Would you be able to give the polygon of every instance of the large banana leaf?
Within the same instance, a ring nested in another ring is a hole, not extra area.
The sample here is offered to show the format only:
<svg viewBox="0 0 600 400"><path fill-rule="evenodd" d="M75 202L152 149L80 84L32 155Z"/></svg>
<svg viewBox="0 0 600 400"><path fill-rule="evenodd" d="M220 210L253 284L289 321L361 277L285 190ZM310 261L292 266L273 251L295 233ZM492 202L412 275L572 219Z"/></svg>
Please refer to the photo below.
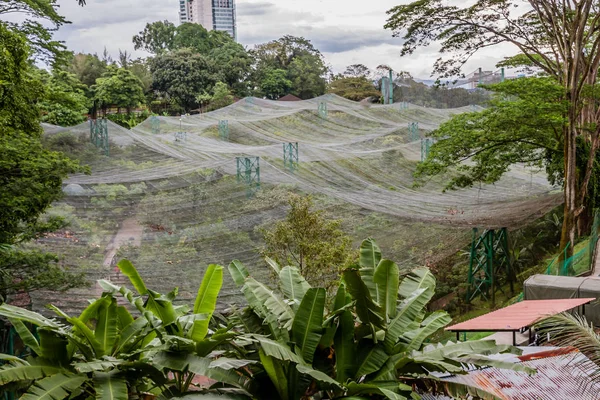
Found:
<svg viewBox="0 0 600 400"><path fill-rule="evenodd" d="M382 308L382 314L388 318L394 318L396 314L396 309L398 297L399 283L399 268L393 261L387 260L382 260L378 265L373 276L373 280L377 286L377 302Z"/></svg>
<svg viewBox="0 0 600 400"><path fill-rule="evenodd" d="M113 355L118 354L122 352L128 352L132 347L146 336L147 332L144 335L144 330L148 325L148 321L144 318L139 317L132 322L121 331L118 342L115 348Z"/></svg>
<svg viewBox="0 0 600 400"><path fill-rule="evenodd" d="M119 329L121 330L128 326L129 325L134 321L134 319L130 312L129 312L125 306L118 306L117 309L117 313L119 324Z"/></svg>
<svg viewBox="0 0 600 400"><path fill-rule="evenodd" d="M261 283L250 277L246 279L245 286L254 294L257 304L250 304L251 307L264 307L267 312L266 318L267 322L277 322L282 329L286 330L290 330L294 315L293 311L287 303L278 295Z"/></svg>
<svg viewBox="0 0 600 400"><path fill-rule="evenodd" d="M148 289L148 294L149 294L146 305L146 310L153 314L162 322L162 326L166 326L176 321L177 314L174 308L172 300L161 294Z"/></svg>
<svg viewBox="0 0 600 400"><path fill-rule="evenodd" d="M354 317L350 311L344 311L339 317L339 324L334 338L336 378L337 381L343 384L355 375L356 349L354 342Z"/></svg>
<svg viewBox="0 0 600 400"><path fill-rule="evenodd" d="M209 367L211 362L210 358L200 357L193 354L175 352L158 352L152 359L153 364L161 369L165 369L175 371L189 371L200 375L207 376Z"/></svg>
<svg viewBox="0 0 600 400"><path fill-rule="evenodd" d="M0 305L0 315L5 317L9 319L20 320L23 322L28 322L36 326L41 327L46 327L50 328L59 329L63 327L62 325L53 320L46 318L39 314L22 308L13 306L4 303Z"/></svg>
<svg viewBox="0 0 600 400"><path fill-rule="evenodd" d="M25 345L31 349L35 353L39 356L41 352L38 341L25 324L21 320L17 319L9 319L11 324Z"/></svg>
<svg viewBox="0 0 600 400"><path fill-rule="evenodd" d="M96 400L128 400L128 390L126 380L120 375L120 371L113 371L108 373L100 372L94 373L93 381L96 394Z"/></svg>
<svg viewBox="0 0 600 400"><path fill-rule="evenodd" d="M40 328L37 332L39 337L41 357L45 358L57 366L66 366L69 362L69 353L67 349L69 342L65 335L56 332L46 328ZM91 348L82 346L84 354L89 357L92 356Z"/></svg>
<svg viewBox="0 0 600 400"><path fill-rule="evenodd" d="M233 260L228 267L229 272L233 279L235 284L238 286L242 286L244 284L245 280L249 275L246 267L238 260Z"/></svg>
<svg viewBox="0 0 600 400"><path fill-rule="evenodd" d="M394 347L407 328L414 322L416 318L420 316L422 312L425 308L431 297L430 292L425 288L420 288L411 293L400 305L396 316L389 324L385 336L384 342L386 350L391 353Z"/></svg>
<svg viewBox="0 0 600 400"><path fill-rule="evenodd" d="M56 366L34 365L22 364L17 365L5 365L0 368L0 385L5 385L9 383L23 381L28 381L40 379L57 374L66 373L66 369Z"/></svg>
<svg viewBox="0 0 600 400"><path fill-rule="evenodd" d="M223 266L212 264L208 266L197 294L193 310L194 314L205 314L204 318L195 320L190 335L195 341L199 341L205 338L208 332L209 323L216 306L217 298L221 289L223 281Z"/></svg>
<svg viewBox="0 0 600 400"><path fill-rule="evenodd" d="M101 343L97 340L93 331L84 323L76 317L71 317L55 306L49 304L48 308L53 311L58 315L65 319L74 326L73 332L78 336L85 340L94 352L97 358L104 354L104 349Z"/></svg>
<svg viewBox="0 0 600 400"><path fill-rule="evenodd" d="M389 382L378 382L375 384L362 383L350 382L347 387L347 393L349 396L364 395L370 395L369 397L376 395L383 396L388 399L393 400L406 400L407 398L400 393L403 393L410 396L412 392L412 387L397 382L399 381L393 381Z"/></svg>
<svg viewBox="0 0 600 400"><path fill-rule="evenodd" d="M260 360L263 367L277 391L281 400L293 400L289 398L289 385L287 375L285 371L285 367L281 361L271 356L267 355L262 348L259 351Z"/></svg>
<svg viewBox="0 0 600 400"><path fill-rule="evenodd" d="M395 353L407 351L419 350L426 339L437 331L450 323L452 319L445 311L436 311L427 317L422 323L420 328L414 331L409 332L402 337L402 340L407 342L407 344L401 343L398 348L395 348L393 352Z"/></svg>
<svg viewBox="0 0 600 400"><path fill-rule="evenodd" d="M419 268L414 270L404 278L399 288L399 295L405 298L410 296L414 292L420 289L425 289L431 298L435 292L436 284L435 276L426 268Z"/></svg>
<svg viewBox="0 0 600 400"><path fill-rule="evenodd" d="M57 374L37 381L29 388L28 392L21 397L22 400L59 400L68 397L71 393L82 385L89 379L86 376L78 375Z"/></svg>
<svg viewBox="0 0 600 400"><path fill-rule="evenodd" d="M373 282L373 277L377 266L381 260L382 255L380 249L373 239L370 238L363 241L360 247L360 252L359 263L362 277L365 284L369 290L371 296L375 301L378 297L377 293L378 291L377 285Z"/></svg>
<svg viewBox="0 0 600 400"><path fill-rule="evenodd" d="M117 266L124 275L128 277L131 283L140 295L145 295L148 291L144 282L138 272L130 261L125 259L118 262Z"/></svg>
<svg viewBox="0 0 600 400"><path fill-rule="evenodd" d="M322 288L311 288L305 294L293 320L292 329L292 335L296 344L300 349L303 358L307 363L312 364L314 354L323 332L323 318L326 296L326 291Z"/></svg>
<svg viewBox="0 0 600 400"><path fill-rule="evenodd" d="M216 306L217 298L221 289L223 281L223 267L219 265L209 264L205 273L196 298L193 311L194 314L206 314L210 317L214 311Z"/></svg>
<svg viewBox="0 0 600 400"><path fill-rule="evenodd" d="M276 275L279 275L281 270L279 264L269 257L265 257L265 259L266 263L270 266Z"/></svg>
<svg viewBox="0 0 600 400"><path fill-rule="evenodd" d="M94 333L96 340L100 343L100 347L102 351L101 354L97 354L97 358L106 354L110 354L119 335L118 328L117 302L115 298L111 298L110 301L103 303L98 310L98 316Z"/></svg>
<svg viewBox="0 0 600 400"><path fill-rule="evenodd" d="M112 369L124 363L124 361L120 359L102 359L88 362L72 363L73 367L76 371L80 373L99 372Z"/></svg>
<svg viewBox="0 0 600 400"><path fill-rule="evenodd" d="M289 346L265 337L260 335L247 335L245 337L252 341L257 342L264 353L269 356L282 361L290 361L299 364L305 364L302 358L292 351Z"/></svg>
<svg viewBox="0 0 600 400"><path fill-rule="evenodd" d="M302 300L305 294L311 287L296 267L288 266L282 268L279 274L281 284L281 288L286 298L293 301L296 307Z"/></svg>
<svg viewBox="0 0 600 400"><path fill-rule="evenodd" d="M103 304L111 302L112 295L104 296L100 298L95 300L86 307L79 316L79 320L84 323L88 324L89 321L97 318L98 310Z"/></svg>
<svg viewBox="0 0 600 400"><path fill-rule="evenodd" d="M381 307L374 302L367 287L365 282L361 279L361 275L357 269L348 269L343 272L343 278L347 289L351 296L356 302L356 312L362 323L368 326L382 328L384 324Z"/></svg>
<svg viewBox="0 0 600 400"><path fill-rule="evenodd" d="M389 357L382 345L378 344L374 345L365 343L359 343L359 349L357 357L357 371L354 378L358 381L362 377L377 371L385 364Z"/></svg>
<svg viewBox="0 0 600 400"><path fill-rule="evenodd" d="M342 386L335 380L330 377L326 374L309 366L305 365L296 365L297 370L302 374L307 375L324 385L330 388L342 389Z"/></svg>

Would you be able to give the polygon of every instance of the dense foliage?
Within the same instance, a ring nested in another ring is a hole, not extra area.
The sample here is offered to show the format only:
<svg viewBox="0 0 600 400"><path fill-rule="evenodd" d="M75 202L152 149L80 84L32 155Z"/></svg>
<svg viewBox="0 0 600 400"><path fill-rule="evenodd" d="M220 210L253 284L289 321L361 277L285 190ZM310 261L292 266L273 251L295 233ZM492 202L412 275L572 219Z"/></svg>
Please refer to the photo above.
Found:
<svg viewBox="0 0 600 400"><path fill-rule="evenodd" d="M40 218L51 203L62 196L62 179L68 174L79 170L78 165L60 153L47 150L42 146L39 110L34 105L38 99L44 96L44 90L38 74L28 64L28 47L25 40L20 34L9 31L4 25L0 23L0 132L0 152L2 156L0 160L0 244L14 246L39 237L61 226L62 220L55 218L46 219ZM31 290L44 287L56 289L65 289L82 284L80 277L71 276L55 264L54 256L27 252L16 247L0 252L0 298L5 299L8 294L20 289Z"/></svg>
<svg viewBox="0 0 600 400"><path fill-rule="evenodd" d="M58 322L29 311L4 304L0 306L0 315L8 318L34 355L26 360L6 355L0 355L8 363L0 369L0 390L20 389L31 397L44 393L54 399L100 397L127 399L149 392L164 399L213 394L222 398L289 399L311 398L399 399L417 396L416 391L444 390L437 385L439 372L466 373L462 365L483 366L489 365L530 372L522 366L483 356L500 352L519 352L510 346L498 346L492 341L423 345L426 339L451 320L445 312L426 313L426 306L435 291L435 279L428 270L402 271L393 261L382 259L380 250L372 240L365 240L361 247L360 264L345 270L333 304L327 307L325 289L310 286L295 267L271 264L278 276L279 290L275 291L253 278L238 260L229 265L230 274L250 304L245 310L232 309L228 319L215 315L217 300L223 281L223 266L208 265L193 305L174 305L178 289L164 295L148 288L132 264L124 259L118 265L121 273L128 278L135 291L104 281L98 281L104 292L101 297L91 302L78 317L67 315L55 306L50 308L66 322ZM481 390L458 384L446 383L446 390L454 394L484 395ZM120 297L138 312L133 314L116 300ZM199 387L194 382L198 375L212 380ZM36 326L37 338L25 324Z"/></svg>

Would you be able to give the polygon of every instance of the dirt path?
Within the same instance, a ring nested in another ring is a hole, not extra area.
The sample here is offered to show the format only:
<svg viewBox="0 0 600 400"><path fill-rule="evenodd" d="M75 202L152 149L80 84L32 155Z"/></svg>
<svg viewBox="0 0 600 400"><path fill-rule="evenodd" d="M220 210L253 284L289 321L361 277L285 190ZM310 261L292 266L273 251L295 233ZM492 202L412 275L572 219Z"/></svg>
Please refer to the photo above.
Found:
<svg viewBox="0 0 600 400"><path fill-rule="evenodd" d="M103 265L106 276L105 279L110 279L112 273L113 275L112 264L113 260L119 248L125 245L129 245L140 246L143 233L143 226L139 225L135 217L131 217L123 221L120 228L106 248L106 253L104 258ZM102 289L96 282L95 289L97 297L101 296L102 292Z"/></svg>
<svg viewBox="0 0 600 400"><path fill-rule="evenodd" d="M130 244L136 246L140 246L143 232L143 228L134 217L124 220L119 230L107 247L107 252L104 259L103 266L110 269L113 260L119 248L126 244Z"/></svg>

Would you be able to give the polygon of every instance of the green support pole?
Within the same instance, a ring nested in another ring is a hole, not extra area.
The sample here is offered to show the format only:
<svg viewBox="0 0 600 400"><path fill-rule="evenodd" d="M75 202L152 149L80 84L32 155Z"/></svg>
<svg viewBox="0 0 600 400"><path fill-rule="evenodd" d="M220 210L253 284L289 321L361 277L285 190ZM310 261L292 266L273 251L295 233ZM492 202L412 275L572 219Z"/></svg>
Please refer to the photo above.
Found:
<svg viewBox="0 0 600 400"><path fill-rule="evenodd" d="M411 122L413 123L409 123L408 126L410 141L415 141L419 139L419 133L418 122Z"/></svg>
<svg viewBox="0 0 600 400"><path fill-rule="evenodd" d="M481 66L478 70L479 72L478 76L479 75L478 85L481 85L483 82L482 69Z"/></svg>
<svg viewBox="0 0 600 400"><path fill-rule="evenodd" d="M106 156L110 156L109 146L108 125L106 119L102 119L98 120L90 120L90 140L94 145L102 150Z"/></svg>
<svg viewBox="0 0 600 400"><path fill-rule="evenodd" d="M321 100L318 104L318 111L319 117L323 119L327 119L328 115L327 101Z"/></svg>
<svg viewBox="0 0 600 400"><path fill-rule="evenodd" d="M388 104L392 104L394 103L393 94L393 73L391 69L389 71L389 89L388 91L389 95Z"/></svg>
<svg viewBox="0 0 600 400"><path fill-rule="evenodd" d="M219 137L224 141L229 141L229 135L230 131L229 129L228 120L220 120L218 124Z"/></svg>
<svg viewBox="0 0 600 400"><path fill-rule="evenodd" d="M431 138L422 138L421 141L421 162L425 161L429 155L430 148L432 143L433 143L433 139Z"/></svg>
<svg viewBox="0 0 600 400"><path fill-rule="evenodd" d="M150 119L150 127L153 134L159 134L160 132L160 119L156 116L152 115Z"/></svg>
<svg viewBox="0 0 600 400"><path fill-rule="evenodd" d="M503 66L501 69L501 82L504 82L505 80L505 70Z"/></svg>
<svg viewBox="0 0 600 400"><path fill-rule="evenodd" d="M246 190L247 198L249 198L253 196L255 192L259 190L261 185L260 174L260 157L255 157L251 158L247 157L236 157L236 166L237 170L236 177L238 183L245 183L247 188Z"/></svg>
<svg viewBox="0 0 600 400"><path fill-rule="evenodd" d="M283 145L284 167L288 169L293 173L298 169L299 162L298 151L298 143L297 142L293 143L284 143Z"/></svg>
<svg viewBox="0 0 600 400"><path fill-rule="evenodd" d="M510 258L508 239L508 232L506 228L496 229L498 230L489 229L485 230L481 235L478 235L478 230L474 227L470 256L468 282L467 303L479 296L495 304L496 294L498 290L502 290L502 286L507 283L510 284L511 295L514 293L514 283L516 279L515 273Z"/></svg>

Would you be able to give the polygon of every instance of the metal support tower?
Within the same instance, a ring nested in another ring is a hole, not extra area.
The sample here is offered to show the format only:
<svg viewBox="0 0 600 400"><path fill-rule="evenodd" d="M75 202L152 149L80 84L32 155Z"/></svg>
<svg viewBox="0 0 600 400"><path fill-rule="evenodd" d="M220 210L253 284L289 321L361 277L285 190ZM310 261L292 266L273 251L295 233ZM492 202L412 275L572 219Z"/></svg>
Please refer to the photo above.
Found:
<svg viewBox="0 0 600 400"><path fill-rule="evenodd" d="M410 141L415 141L419 139L419 131L418 122L413 122L408 124L409 135Z"/></svg>
<svg viewBox="0 0 600 400"><path fill-rule="evenodd" d="M501 69L501 82L504 82L505 80L505 70L503 66Z"/></svg>
<svg viewBox="0 0 600 400"><path fill-rule="evenodd" d="M482 84L483 84L483 74L482 69L483 68L479 67L478 72L478 86Z"/></svg>
<svg viewBox="0 0 600 400"><path fill-rule="evenodd" d="M433 138L422 138L421 141L421 162L425 161L429 154L430 148L433 143Z"/></svg>
<svg viewBox="0 0 600 400"><path fill-rule="evenodd" d="M245 183L247 188L247 197L250 198L259 190L261 185L260 180L260 157L236 157L237 176L237 183Z"/></svg>
<svg viewBox="0 0 600 400"><path fill-rule="evenodd" d="M174 133L175 141L186 141L187 139L187 132L176 132Z"/></svg>
<svg viewBox="0 0 600 400"><path fill-rule="evenodd" d="M298 143L296 142L294 143L283 143L283 147L284 167L288 169L292 172L295 172L298 168L299 164L298 147Z"/></svg>
<svg viewBox="0 0 600 400"><path fill-rule="evenodd" d="M255 104L254 97L246 97L245 99L245 103L247 106L251 106Z"/></svg>
<svg viewBox="0 0 600 400"><path fill-rule="evenodd" d="M388 96L389 96L387 105L388 104L392 104L394 103L393 94L393 72L390 68L389 73L389 83Z"/></svg>
<svg viewBox="0 0 600 400"><path fill-rule="evenodd" d="M404 110L409 108L408 103L404 101L399 103L399 109Z"/></svg>
<svg viewBox="0 0 600 400"><path fill-rule="evenodd" d="M160 132L160 120L156 115L155 117L154 115L150 117L150 124L151 130L153 134L159 134Z"/></svg>
<svg viewBox="0 0 600 400"><path fill-rule="evenodd" d="M327 103L325 100L321 100L318 104L318 109L319 117L323 119L327 119L328 115L328 110Z"/></svg>
<svg viewBox="0 0 600 400"><path fill-rule="evenodd" d="M229 141L229 129L228 120L220 120L218 124L219 137L223 140L225 141Z"/></svg>
<svg viewBox="0 0 600 400"><path fill-rule="evenodd" d="M102 150L107 157L110 153L109 148L108 127L106 119L94 120L90 120L90 137L91 143Z"/></svg>
<svg viewBox="0 0 600 400"><path fill-rule="evenodd" d="M508 232L506 228L496 229L486 229L480 236L476 227L474 227L470 256L467 297L466 298L467 303L479 296L495 304L495 294L506 283L510 284L511 295L514 294L514 283L516 279L515 273L510 258L508 239Z"/></svg>

